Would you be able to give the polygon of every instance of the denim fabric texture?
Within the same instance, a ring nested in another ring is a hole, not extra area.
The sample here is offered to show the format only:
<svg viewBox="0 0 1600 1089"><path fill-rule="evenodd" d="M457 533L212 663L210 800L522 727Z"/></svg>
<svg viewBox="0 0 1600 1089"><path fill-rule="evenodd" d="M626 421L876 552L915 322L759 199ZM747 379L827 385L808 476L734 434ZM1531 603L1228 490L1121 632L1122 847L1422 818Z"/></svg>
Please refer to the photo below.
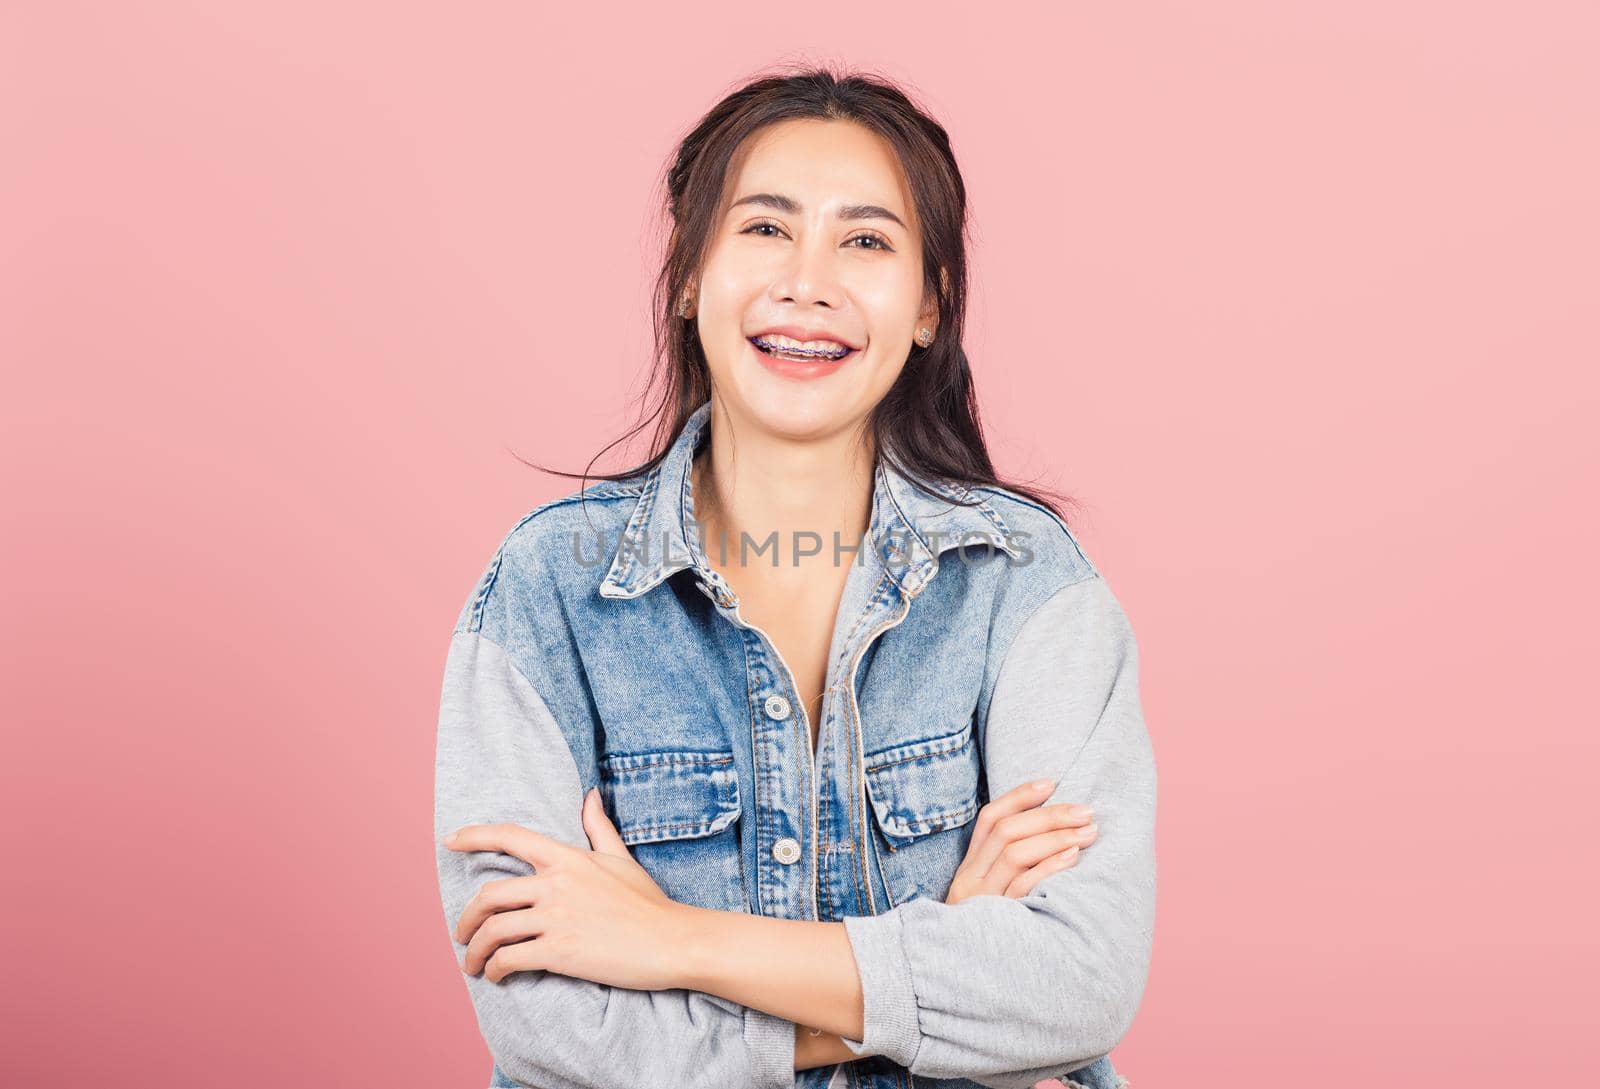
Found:
<svg viewBox="0 0 1600 1089"><path fill-rule="evenodd" d="M439 713L435 805L436 860L445 922L450 930L483 882L533 872L522 860L495 852L455 853L436 841L464 823L513 822L586 849L579 813L584 792L598 786L607 812L635 857L671 898L707 908L844 924L862 981L866 1022L852 1062L795 1072L792 1022L694 990L635 991L545 972L517 972L500 983L463 975L492 1063L489 1085L560 1089L629 1089L650 1086L780 1089L1019 1089L1054 1076L1073 1089L1120 1089L1109 1053L1131 1026L1146 984L1154 925L1156 768L1138 697L1138 646L1121 607L1066 525L1052 512L1010 491L910 480L879 458L867 537L838 561L851 564L833 633L816 748L794 679L767 635L742 616L735 591L711 565L693 520L692 458L709 439L709 403L703 404L656 468L539 505L505 534L466 599L450 639ZM1047 801L1092 804L1099 835L1073 868L1049 876L1025 897L983 896L943 903L983 803L1040 777L1056 783Z"/></svg>

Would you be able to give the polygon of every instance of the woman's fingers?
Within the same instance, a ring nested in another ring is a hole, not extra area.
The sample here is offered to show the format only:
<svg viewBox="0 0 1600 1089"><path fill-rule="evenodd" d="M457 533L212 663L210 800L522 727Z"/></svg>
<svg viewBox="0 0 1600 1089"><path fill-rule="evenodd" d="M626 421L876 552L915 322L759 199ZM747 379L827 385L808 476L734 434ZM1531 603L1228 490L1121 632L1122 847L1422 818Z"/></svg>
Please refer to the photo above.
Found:
<svg viewBox="0 0 1600 1089"><path fill-rule="evenodd" d="M1082 854L1081 849L1075 846L1064 852L1052 855L1042 862L1017 875L1005 889L1004 895L1011 898L1017 898L1030 894L1040 881L1054 873L1068 869L1077 864Z"/></svg>
<svg viewBox="0 0 1600 1089"><path fill-rule="evenodd" d="M490 918L509 909L532 906L536 901L542 882L537 874L525 876L492 880L484 883L467 905L457 923L454 936L457 943L469 943L477 930Z"/></svg>
<svg viewBox="0 0 1600 1089"><path fill-rule="evenodd" d="M1098 828L1092 824L1055 830L1015 840L1002 849L994 865L985 873L978 873L968 859L958 868L946 897L946 903L956 903L976 895L1001 895L1014 897L1028 894L1037 883L1049 874L1075 865L1081 851L1097 840Z"/></svg>
<svg viewBox="0 0 1600 1089"><path fill-rule="evenodd" d="M991 819L988 831L982 842L978 844L976 831L968 847L967 859L975 874L986 874L1003 851L1015 841L1028 837L1065 828L1082 827L1092 821L1093 811L1091 807L1066 803L1057 804L1002 814Z"/></svg>
<svg viewBox="0 0 1600 1089"><path fill-rule="evenodd" d="M462 968L467 974L477 974L500 947L532 938L541 932L537 909L530 908L521 910L500 912L492 916L479 927L468 945Z"/></svg>
<svg viewBox="0 0 1600 1089"><path fill-rule="evenodd" d="M1015 840L1001 851L995 862L982 878L983 886L1002 894L1020 874L1073 848L1085 848L1091 845L1097 837L1097 827L1092 823L1084 826L1060 829Z"/></svg>
<svg viewBox="0 0 1600 1089"><path fill-rule="evenodd" d="M1039 805L1051 795L1055 785L1051 780L1041 780L1021 785L993 799L980 808L965 858L971 860L987 840L994 826L1002 817L1024 811Z"/></svg>
<svg viewBox="0 0 1600 1089"><path fill-rule="evenodd" d="M1025 783L991 800L980 808L969 845L967 854L968 858L986 842L994 826L1001 817L1026 810L1039 805L1048 797L1054 785L1048 781L1042 781L1042 787L1037 783Z"/></svg>
<svg viewBox="0 0 1600 1089"><path fill-rule="evenodd" d="M952 903L980 894L1005 895L1019 874L1072 847L1086 847L1095 840L1097 831L1092 824L1093 808L1064 802L1042 807L1031 793L1032 784L1026 784L991 801L981 811L964 857L953 878L945 902Z"/></svg>

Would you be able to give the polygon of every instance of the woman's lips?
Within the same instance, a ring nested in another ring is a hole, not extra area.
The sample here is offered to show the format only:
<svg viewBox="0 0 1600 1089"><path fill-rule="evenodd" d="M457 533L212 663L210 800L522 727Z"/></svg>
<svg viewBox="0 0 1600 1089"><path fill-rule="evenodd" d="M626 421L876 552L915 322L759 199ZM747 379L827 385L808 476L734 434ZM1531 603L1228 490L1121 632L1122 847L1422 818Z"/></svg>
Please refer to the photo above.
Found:
<svg viewBox="0 0 1600 1089"><path fill-rule="evenodd" d="M837 359L821 357L806 360L785 358L769 354L757 347L753 340L747 339L750 349L758 361L771 372L781 377L804 380L824 377L835 372L859 354L859 349L852 349L845 355Z"/></svg>

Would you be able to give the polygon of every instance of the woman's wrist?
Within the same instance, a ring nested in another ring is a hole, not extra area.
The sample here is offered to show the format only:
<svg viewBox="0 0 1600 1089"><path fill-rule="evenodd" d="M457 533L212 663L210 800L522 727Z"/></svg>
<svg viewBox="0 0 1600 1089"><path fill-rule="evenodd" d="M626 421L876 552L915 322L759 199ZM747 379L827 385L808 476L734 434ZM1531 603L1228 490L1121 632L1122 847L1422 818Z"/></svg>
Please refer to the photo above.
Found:
<svg viewBox="0 0 1600 1089"><path fill-rule="evenodd" d="M709 982L713 974L716 944L714 918L721 912L670 900L665 909L667 921L663 928L663 953L671 986L685 989L709 992Z"/></svg>
<svg viewBox="0 0 1600 1089"><path fill-rule="evenodd" d="M719 927L731 913L670 901L666 907L666 923L663 928L663 945L673 986L716 994L718 974L726 968L727 936ZM862 1057L848 1048L838 1034L801 1023L795 1023L795 1070L801 1070L853 1061Z"/></svg>

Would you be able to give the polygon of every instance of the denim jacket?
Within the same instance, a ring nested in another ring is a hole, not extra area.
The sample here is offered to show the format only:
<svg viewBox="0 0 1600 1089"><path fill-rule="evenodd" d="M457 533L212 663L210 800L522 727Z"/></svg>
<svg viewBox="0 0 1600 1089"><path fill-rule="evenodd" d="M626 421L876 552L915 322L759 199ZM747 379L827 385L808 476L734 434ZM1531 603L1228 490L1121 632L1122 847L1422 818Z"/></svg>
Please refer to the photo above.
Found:
<svg viewBox="0 0 1600 1089"><path fill-rule="evenodd" d="M533 872L523 860L496 852L452 852L436 841L464 823L513 822L586 849L579 804L592 786L636 859L671 898L700 907L844 924L862 982L865 1022L851 1062L795 1072L793 1022L700 991L619 989L547 971L516 972L499 983L463 975L493 1062L490 1085L569 1089L679 1087L846 1089L1024 1087L1054 1076L1070 1087L1119 1089L1109 1053L1130 1027L1146 984L1154 921L1155 764L1139 701L1137 645L1122 609L1065 524L1051 512L1007 490L912 481L878 459L868 533L853 554L832 638L816 749L794 679L768 636L743 618L736 593L708 562L693 514L690 462L709 437L709 402L701 406L655 469L541 504L505 534L460 611L447 654L437 737L435 836L441 898L450 931L483 882ZM943 903L984 802L1037 777L1056 782L1046 801L1092 804L1099 834L1074 867L1049 875L1024 897L989 895Z"/></svg>

